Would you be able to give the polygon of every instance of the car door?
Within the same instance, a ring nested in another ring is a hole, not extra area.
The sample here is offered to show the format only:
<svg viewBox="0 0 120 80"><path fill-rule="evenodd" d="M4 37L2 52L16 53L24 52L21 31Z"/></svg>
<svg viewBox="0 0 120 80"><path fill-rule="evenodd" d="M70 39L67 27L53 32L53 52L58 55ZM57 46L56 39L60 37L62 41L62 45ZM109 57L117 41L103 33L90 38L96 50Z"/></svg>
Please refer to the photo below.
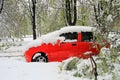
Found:
<svg viewBox="0 0 120 80"><path fill-rule="evenodd" d="M92 32L81 32L81 41L78 42L79 47L77 48L79 48L78 51L79 55L77 55L81 58L84 58L86 56L84 55L88 53L86 52L90 52L90 42L93 38L93 36Z"/></svg>
<svg viewBox="0 0 120 80"><path fill-rule="evenodd" d="M78 35L77 32L71 32L73 33L70 32L68 33L63 34L60 36L65 37L65 41L61 43L60 44L61 52L59 56L60 58L64 60L65 59L69 58L70 57L76 56L78 53L78 46L77 39Z"/></svg>

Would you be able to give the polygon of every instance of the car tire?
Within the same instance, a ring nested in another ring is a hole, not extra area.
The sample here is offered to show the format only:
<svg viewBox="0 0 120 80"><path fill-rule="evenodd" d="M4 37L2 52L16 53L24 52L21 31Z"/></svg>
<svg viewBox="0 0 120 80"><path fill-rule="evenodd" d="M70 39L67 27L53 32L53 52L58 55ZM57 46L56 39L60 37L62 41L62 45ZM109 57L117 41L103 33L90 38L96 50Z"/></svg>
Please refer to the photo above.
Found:
<svg viewBox="0 0 120 80"><path fill-rule="evenodd" d="M47 56L45 54L41 53L37 53L33 56L32 61L33 62L48 62Z"/></svg>

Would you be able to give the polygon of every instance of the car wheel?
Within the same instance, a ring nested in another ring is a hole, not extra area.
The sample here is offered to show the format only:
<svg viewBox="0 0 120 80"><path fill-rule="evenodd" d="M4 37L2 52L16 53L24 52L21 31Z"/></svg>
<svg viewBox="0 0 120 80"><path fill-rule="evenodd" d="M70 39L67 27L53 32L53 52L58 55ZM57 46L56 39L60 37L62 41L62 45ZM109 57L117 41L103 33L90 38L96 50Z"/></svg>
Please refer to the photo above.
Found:
<svg viewBox="0 0 120 80"><path fill-rule="evenodd" d="M47 57L45 54L41 53L37 53L33 56L32 61L35 62L48 62Z"/></svg>

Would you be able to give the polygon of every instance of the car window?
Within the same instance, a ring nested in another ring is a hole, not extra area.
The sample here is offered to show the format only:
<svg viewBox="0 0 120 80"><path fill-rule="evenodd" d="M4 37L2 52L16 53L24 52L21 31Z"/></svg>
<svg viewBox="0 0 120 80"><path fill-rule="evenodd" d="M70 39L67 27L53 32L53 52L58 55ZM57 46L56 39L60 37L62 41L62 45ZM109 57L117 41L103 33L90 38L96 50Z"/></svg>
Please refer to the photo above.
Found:
<svg viewBox="0 0 120 80"><path fill-rule="evenodd" d="M64 33L59 36L62 37L60 36L65 37L65 40L77 40L78 36L78 33L76 32L72 32L74 33L68 32L70 33Z"/></svg>
<svg viewBox="0 0 120 80"><path fill-rule="evenodd" d="M82 41L85 42L85 41L89 41L93 40L93 33L91 32L82 32Z"/></svg>

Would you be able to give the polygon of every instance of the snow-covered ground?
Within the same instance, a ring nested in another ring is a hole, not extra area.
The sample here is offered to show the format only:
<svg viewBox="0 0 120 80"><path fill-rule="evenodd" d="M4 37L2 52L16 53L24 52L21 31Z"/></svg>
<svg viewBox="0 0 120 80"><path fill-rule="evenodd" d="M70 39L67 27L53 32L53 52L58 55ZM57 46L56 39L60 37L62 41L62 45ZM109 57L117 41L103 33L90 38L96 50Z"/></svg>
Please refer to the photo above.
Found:
<svg viewBox="0 0 120 80"><path fill-rule="evenodd" d="M27 63L23 60L20 59L20 60L16 58L17 59L9 58L0 58L0 75L1 75L0 79L3 80L61 80L60 78L59 71L58 67L59 63Z"/></svg>
<svg viewBox="0 0 120 80"><path fill-rule="evenodd" d="M3 51L0 52L0 80L91 80L94 78L90 79L90 77L84 77L86 76L79 78L81 77L74 77L73 75L76 71L75 69L75 71L71 71L61 70L61 65L64 63L58 62L41 63L33 62L35 63L30 62L32 63L27 63L24 58L23 55L23 49L25 45L29 42L31 41L26 41L22 42L22 44L23 46L16 47L16 46L8 48L7 50ZM78 65L76 66L78 66L78 70L77 71L78 71L82 73L82 72L84 69L85 68L89 65L90 65L90 60L85 60L87 61L80 61L83 62ZM113 80L112 77L112 75L108 73L108 74L102 76L98 76L98 80ZM119 77L120 73L120 70L119 72L120 65L118 64L114 64L118 66L118 69L115 71L119 71L116 73ZM88 71L92 71L93 70L90 68L91 69L84 73L90 74L92 73ZM69 59L65 61L65 62L69 62ZM93 76L91 77L94 77L94 75L92 74ZM66 66L64 65L63 65L64 67L63 68ZM118 80L120 79L115 79ZM99 61L98 62L99 64Z"/></svg>
<svg viewBox="0 0 120 80"><path fill-rule="evenodd" d="M35 62L35 63L30 62L32 63L27 63L24 58L23 55L23 50L25 45L29 42L31 41L28 41L32 39L25 39L25 41L19 44L22 44L24 46L17 46L11 47L6 50L2 51L0 51L0 80L81 80L78 78L76 78L70 75L71 74L65 75L65 73L61 73L60 68L59 70L59 65L62 63L58 62L60 63L56 62L43 63L39 63ZM16 43L18 44L20 43Z"/></svg>
<svg viewBox="0 0 120 80"><path fill-rule="evenodd" d="M91 70L92 72L91 68L89 67L90 64L89 62L90 60L83 61L83 60L77 65L78 69L78 70L69 71L63 70L61 70L61 66L64 62L58 62L40 63L37 62L33 63L28 63L25 61L23 52L27 43L31 42L32 40L31 38L27 38L22 42L15 42L14 45L7 47L2 46L7 49L5 50L1 50L0 53L0 80L92 80L95 78L86 77L89 75L93 77L95 76L93 75L91 75ZM104 66L101 68L99 68L103 60L99 61L101 60L95 61L99 64L98 67L98 71L99 72L103 75L102 76L98 73L98 79L99 80L114 80L113 77L119 77L114 79L116 80L120 80L120 64L119 66L120 61L120 57L117 57L116 61L117 60L118 60L117 63L111 63L112 61L109 61L107 57L105 56L104 56L101 58L107 58L104 60L108 60L106 63L110 63L111 64L107 64L111 67L107 67L113 70L109 71L108 72L110 73L107 73L107 71L109 69L104 68ZM74 77L73 74L78 71L80 71L79 72L78 76L83 75L82 77ZM104 75L103 69L107 69L106 70ZM66 60L65 62L69 62L69 60ZM108 54L107 54L108 57L110 55ZM64 65L63 65L64 67L66 66ZM81 72L84 71L84 73ZM1 47L0 49L2 49ZM112 59L114 59L113 57ZM85 70L86 69L88 70ZM86 71L88 72L85 72Z"/></svg>

